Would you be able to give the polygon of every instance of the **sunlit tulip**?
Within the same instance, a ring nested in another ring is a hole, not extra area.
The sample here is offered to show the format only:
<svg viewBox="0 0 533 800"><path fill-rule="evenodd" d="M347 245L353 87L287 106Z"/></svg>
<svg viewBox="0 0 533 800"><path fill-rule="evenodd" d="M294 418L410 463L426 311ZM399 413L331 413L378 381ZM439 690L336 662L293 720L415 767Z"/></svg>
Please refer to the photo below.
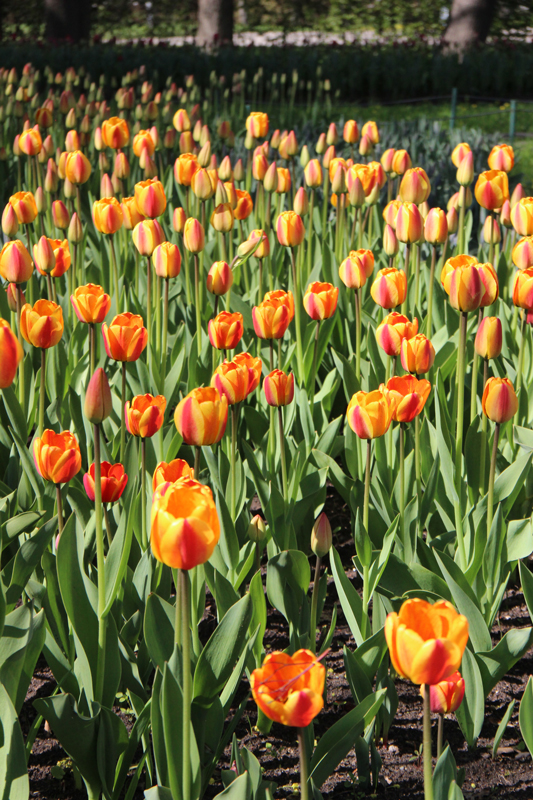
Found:
<svg viewBox="0 0 533 800"><path fill-rule="evenodd" d="M469 187L474 178L474 168L473 153L468 151L462 158L457 169L456 178L461 187Z"/></svg>
<svg viewBox="0 0 533 800"><path fill-rule="evenodd" d="M491 170L499 170L504 171L507 173L513 169L515 161L514 156L514 151L512 146L505 144L501 144L493 147L488 157L488 165Z"/></svg>
<svg viewBox="0 0 533 800"><path fill-rule="evenodd" d="M396 224L398 213L402 203L399 199L393 199L388 203L383 210L382 215L384 220L388 224L394 229L396 228Z"/></svg>
<svg viewBox="0 0 533 800"><path fill-rule="evenodd" d="M2 214L2 231L7 237L11 238L15 236L19 227L17 217L12 205L8 202Z"/></svg>
<svg viewBox="0 0 533 800"><path fill-rule="evenodd" d="M226 427L228 412L228 402L225 396L221 396L216 388L212 387L193 389L177 406L174 415L175 424L186 445L202 446L216 444L222 437Z"/></svg>
<svg viewBox="0 0 533 800"><path fill-rule="evenodd" d="M512 251L512 258L513 262L518 269L525 269L529 267L533 267L533 236L528 236L519 240L514 247ZM1 256L0 258L0 271L1 269Z"/></svg>
<svg viewBox="0 0 533 800"><path fill-rule="evenodd" d="M7 321L0 317L0 389L4 389L12 385L18 366L23 357L24 353L22 347Z"/></svg>
<svg viewBox="0 0 533 800"><path fill-rule="evenodd" d="M481 264L477 264L476 268L479 273L485 290L480 301L480 307L486 307L493 304L499 295L499 285L496 273L492 264L488 263Z"/></svg>
<svg viewBox="0 0 533 800"><path fill-rule="evenodd" d="M345 142L349 144L353 144L357 142L359 137L359 132L357 122L354 120L347 120L344 125L343 132L343 138Z"/></svg>
<svg viewBox="0 0 533 800"><path fill-rule="evenodd" d="M196 254L202 251L205 245L205 234L202 224L196 219L191 217L186 220L183 232L183 240L185 248L191 253Z"/></svg>
<svg viewBox="0 0 533 800"><path fill-rule="evenodd" d="M421 413L429 396L431 389L431 385L427 379L419 379L412 375L391 377L387 383L386 388L392 397L394 404L393 418L396 422L405 423L410 422Z"/></svg>
<svg viewBox="0 0 533 800"><path fill-rule="evenodd" d="M242 352L234 356L233 363L240 367L245 367L248 371L249 383L248 394L252 393L259 385L262 372L262 363L260 358L252 356L250 353Z"/></svg>
<svg viewBox="0 0 533 800"><path fill-rule="evenodd" d="M139 212L134 197L123 197L120 205L123 216L123 223L126 230L133 230L138 223L145 219L144 215Z"/></svg>
<svg viewBox="0 0 533 800"><path fill-rule="evenodd" d="M265 523L263 519L260 515L255 515L250 522L247 533L248 537L252 542L257 543L261 543L265 539L267 531Z"/></svg>
<svg viewBox="0 0 533 800"><path fill-rule="evenodd" d="M374 121L367 121L363 126L361 132L361 136L367 135L372 143L374 145L378 144L380 140L379 132L377 125Z"/></svg>
<svg viewBox="0 0 533 800"><path fill-rule="evenodd" d="M478 328L475 340L475 351L482 359L492 359L496 358L500 355L502 348L502 327L500 319L496 317L484 317L481 322Z"/></svg>
<svg viewBox="0 0 533 800"><path fill-rule="evenodd" d="M122 495L126 487L128 480L128 476L125 472L122 463L111 464L107 461L103 461L100 466L101 482L101 499L103 503L112 503L118 501ZM83 484L88 497L91 502L95 502L95 462L90 465L89 472L83 476Z"/></svg>
<svg viewBox="0 0 533 800"><path fill-rule="evenodd" d="M139 212L145 216L151 218L155 218L161 216L165 211L167 204L166 196L161 182L155 178L142 181L137 183L134 188L134 195L136 204Z"/></svg>
<svg viewBox="0 0 533 800"><path fill-rule="evenodd" d="M394 268L386 268L379 271L371 286L371 295L375 302L383 308L388 309L392 309L403 303L406 297L407 291L407 281L405 271Z"/></svg>
<svg viewBox="0 0 533 800"><path fill-rule="evenodd" d="M131 402L127 401L124 410L126 421L126 426L129 433L142 438L152 437L161 427L163 423L166 406L166 400L164 396L160 395L155 396L148 394L135 396Z"/></svg>
<svg viewBox="0 0 533 800"><path fill-rule="evenodd" d="M402 202L397 214L395 231L397 239L401 242L411 244L419 241L423 234L424 226L424 222L416 204L412 202Z"/></svg>
<svg viewBox="0 0 533 800"><path fill-rule="evenodd" d="M515 204L511 211L511 221L514 228L519 236L529 236L533 234L533 197L524 197Z"/></svg>
<svg viewBox="0 0 533 800"><path fill-rule="evenodd" d="M361 260L353 250L348 257L342 262L339 268L339 276L348 289L358 289L365 285L367 279L365 270Z"/></svg>
<svg viewBox="0 0 533 800"><path fill-rule="evenodd" d="M435 685L431 685L429 690L430 694L430 707L431 713L437 713L443 715L451 713L456 711L462 703L465 692L465 680L458 671Z"/></svg>
<svg viewBox="0 0 533 800"><path fill-rule="evenodd" d="M289 169L285 168L279 167L277 169L277 182L276 192L279 194L288 193L291 189L291 175Z"/></svg>
<svg viewBox="0 0 533 800"><path fill-rule="evenodd" d="M493 210L501 208L505 200L509 198L508 176L504 171L490 170L481 173L478 177L475 188L475 196L480 206L488 210Z"/></svg>
<svg viewBox="0 0 533 800"><path fill-rule="evenodd" d="M525 197L525 192L521 183L518 183L515 187L511 195L510 200L510 206L512 210L516 204L523 198Z"/></svg>
<svg viewBox="0 0 533 800"><path fill-rule="evenodd" d="M293 211L285 211L277 218L276 228L278 240L281 245L289 247L295 247L302 243L305 236L305 228L301 217Z"/></svg>
<svg viewBox="0 0 533 800"><path fill-rule="evenodd" d="M93 219L96 229L103 234L113 234L121 228L123 223L123 216L121 206L117 199L113 197L108 197L94 202L93 207Z"/></svg>
<svg viewBox="0 0 533 800"><path fill-rule="evenodd" d="M392 312L379 324L376 330L376 340L379 346L384 350L387 355L395 357L399 355L401 350L403 339L412 339L418 332L418 318L411 321L404 315L396 312Z"/></svg>
<svg viewBox="0 0 533 800"><path fill-rule="evenodd" d="M35 465L39 473L43 478L56 484L67 483L81 470L81 454L77 439L69 430L58 433L46 428L41 436L35 439L33 448Z"/></svg>
<svg viewBox="0 0 533 800"><path fill-rule="evenodd" d="M196 155L190 153L186 153L177 158L174 164L174 176L177 184L186 186L190 186L194 175L200 168Z"/></svg>
<svg viewBox="0 0 533 800"><path fill-rule="evenodd" d="M182 108L176 111L173 117L173 123L174 127L179 134L185 131L189 131L191 128L191 122L188 114L186 110Z"/></svg>
<svg viewBox="0 0 533 800"><path fill-rule="evenodd" d="M34 195L30 192L24 191L20 191L9 197L9 202L12 206L15 212L19 224L28 224L34 221L38 213Z"/></svg>
<svg viewBox="0 0 533 800"><path fill-rule="evenodd" d="M533 266L522 269L517 272L515 276L513 291L513 301L514 305L529 311L533 310Z"/></svg>
<svg viewBox="0 0 533 800"><path fill-rule="evenodd" d="M93 424L100 424L112 413L112 398L109 383L106 374L102 368L97 368L90 380L87 389L84 404L84 414L88 421Z"/></svg>
<svg viewBox="0 0 533 800"><path fill-rule="evenodd" d="M226 261L218 261L213 263L207 275L207 289L213 294L220 296L225 294L233 284L234 277L233 272Z"/></svg>
<svg viewBox="0 0 533 800"><path fill-rule="evenodd" d="M379 389L369 392L360 391L353 395L348 405L346 416L351 429L362 439L370 439L377 438L385 434L389 428L393 418L394 408L394 402L386 391Z"/></svg>
<svg viewBox="0 0 533 800"><path fill-rule="evenodd" d="M217 349L230 350L235 348L241 339L243 334L243 318L241 313L224 311L208 322L208 333L211 344Z"/></svg>
<svg viewBox="0 0 533 800"><path fill-rule="evenodd" d="M108 147L115 149L121 149L127 145L130 137L128 124L126 120L115 116L102 122L101 130L103 143Z"/></svg>
<svg viewBox="0 0 533 800"><path fill-rule="evenodd" d="M111 299L101 286L90 283L76 289L70 299L75 312L80 322L95 324L103 322L110 309L111 303Z"/></svg>
<svg viewBox="0 0 533 800"><path fill-rule="evenodd" d="M259 182L263 181L267 172L268 168L268 162L266 157L263 152L259 152L254 155L252 163L252 174L255 180Z"/></svg>
<svg viewBox="0 0 533 800"><path fill-rule="evenodd" d="M38 244L34 246L34 258L36 266L41 274L49 274L55 278L59 277L65 273L69 268L71 264L71 257L68 240L63 240L55 239L46 239L52 253L52 262L49 266L45 264L45 268L41 269L39 262L39 258L36 252L42 239L47 238L42 236Z"/></svg>
<svg viewBox="0 0 533 800"><path fill-rule="evenodd" d="M154 153L155 149L155 144L148 130L141 130L133 137L133 151L136 156L139 157L144 149L146 149L151 157Z"/></svg>
<svg viewBox="0 0 533 800"><path fill-rule="evenodd" d="M407 170L411 168L412 162L408 152L404 149L400 149L395 151L392 161L392 172L400 176L404 175Z"/></svg>
<svg viewBox="0 0 533 800"><path fill-rule="evenodd" d="M173 212L172 221L173 228L176 233L183 233L183 232L187 218L185 210L181 207L176 207Z"/></svg>
<svg viewBox="0 0 533 800"><path fill-rule="evenodd" d="M498 424L502 424L512 419L515 415L518 409L518 401L512 382L507 378L490 377L485 385L482 398L482 406L484 414L492 421Z"/></svg>
<svg viewBox="0 0 533 800"><path fill-rule="evenodd" d="M168 462L161 462L157 465L153 475L152 485L154 492L160 484L168 482L173 483L181 478L194 478L194 471L184 459L178 458Z"/></svg>
<svg viewBox="0 0 533 800"><path fill-rule="evenodd" d="M22 133L20 135L18 144L21 152L29 156L37 156L40 152L42 148L42 139L37 125L33 128L29 128Z"/></svg>
<svg viewBox="0 0 533 800"><path fill-rule="evenodd" d="M451 160L455 167L459 167L459 166L465 155L471 151L470 144L463 142L457 145L453 150L451 156Z"/></svg>
<svg viewBox="0 0 533 800"><path fill-rule="evenodd" d="M199 168L194 173L191 180L191 189L197 198L203 201L210 199L215 194L215 188L207 170L203 168Z"/></svg>
<svg viewBox="0 0 533 800"><path fill-rule="evenodd" d="M174 278L179 275L181 267L181 255L178 246L169 242L163 242L154 249L152 256L152 262L154 266L155 272L158 277L166 279Z"/></svg>
<svg viewBox="0 0 533 800"><path fill-rule="evenodd" d="M77 150L68 154L65 165L65 177L74 185L84 184L89 178L92 172L92 168L89 160L81 151Z"/></svg>
<svg viewBox="0 0 533 800"><path fill-rule="evenodd" d="M135 227L132 233L132 240L140 255L148 257L151 257L156 247L161 244L165 239L165 235L161 226L157 220L147 219L138 223Z"/></svg>
<svg viewBox="0 0 533 800"><path fill-rule="evenodd" d="M293 373L287 374L277 368L267 375L263 382L263 388L266 400L269 405L275 407L279 407L287 405L291 403L294 397L294 377Z"/></svg>
<svg viewBox="0 0 533 800"><path fill-rule="evenodd" d="M485 285L481 279L481 275L477 267L477 260L474 256L459 255L446 260L441 275L441 282L446 292L449 296L452 307L462 312L466 312L478 309L485 294Z"/></svg>
<svg viewBox="0 0 533 800"><path fill-rule="evenodd" d="M265 293L263 302L266 303L273 302L276 304L284 304L288 308L290 321L294 318L295 313L294 298L291 291L286 292L282 290L276 290Z"/></svg>
<svg viewBox="0 0 533 800"><path fill-rule="evenodd" d="M465 616L459 614L447 600L439 600L433 604L418 598L405 600L398 613L392 612L386 618L384 630L392 664L400 676L410 679L413 683L435 685L454 674L460 665L468 639L468 621Z"/></svg>
<svg viewBox="0 0 533 800"><path fill-rule="evenodd" d="M0 252L0 274L4 279L10 283L23 283L29 280L33 272L33 263L30 254L21 240L13 240L5 244Z"/></svg>
<svg viewBox="0 0 533 800"><path fill-rule="evenodd" d="M446 215L446 219L448 228L448 233L453 234L457 232L458 228L459 219L458 214L456 209L452 207L448 211Z"/></svg>
<svg viewBox="0 0 533 800"><path fill-rule="evenodd" d="M401 343L401 348L400 353L402 366L405 371L413 374L420 375L428 372L434 363L435 355L435 350L433 345L429 339L423 334L417 334L412 337L403 339Z"/></svg>
<svg viewBox="0 0 533 800"><path fill-rule="evenodd" d="M428 244L436 245L443 244L446 240L448 233L447 217L443 209L437 208L431 208L425 219L424 226L424 238Z"/></svg>
<svg viewBox="0 0 533 800"><path fill-rule="evenodd" d="M267 235L262 229L255 229L249 234L248 239L239 246L238 251L239 256L243 257L252 251L255 258L261 259L267 257L270 253L270 243Z"/></svg>
<svg viewBox="0 0 533 800"><path fill-rule="evenodd" d="M313 282L308 286L303 298L303 304L306 311L311 318L316 321L320 321L331 318L335 312L337 306L339 290L330 283L318 282Z"/></svg>
<svg viewBox="0 0 533 800"><path fill-rule="evenodd" d="M109 357L122 362L129 362L137 360L148 344L148 333L143 324L142 317L129 312L125 312L114 317L110 325L103 323L102 332L106 352Z"/></svg>
<svg viewBox="0 0 533 800"><path fill-rule="evenodd" d="M251 136L256 139L259 138L264 138L268 135L269 123L268 115L263 112L251 112L246 120L246 129Z"/></svg>
<svg viewBox="0 0 533 800"><path fill-rule="evenodd" d="M394 229L388 224L386 224L383 233L383 250L388 257L390 258L394 257L399 251L399 243L396 236Z"/></svg>
<svg viewBox="0 0 533 800"><path fill-rule="evenodd" d="M386 174L389 175L393 173L393 161L396 150L393 148L387 148L383 153L380 159L381 164Z"/></svg>
<svg viewBox="0 0 533 800"><path fill-rule="evenodd" d="M310 650L298 650L291 656L283 652L273 652L267 655L261 667L253 671L250 678L250 683L254 699L258 706L268 718L285 725L304 729L323 708L323 698L326 670Z"/></svg>
<svg viewBox="0 0 533 800"><path fill-rule="evenodd" d="M28 303L23 306L21 310L20 330L23 337L26 341L36 347L47 349L57 344L62 337L64 326L62 308L50 300L40 299L32 306Z"/></svg>
<svg viewBox="0 0 533 800"><path fill-rule="evenodd" d="M257 306L252 308L252 318L255 332L257 336L263 339L278 339L282 338L290 323L291 319L291 314L289 306L283 298L266 299Z"/></svg>
<svg viewBox="0 0 533 800"><path fill-rule="evenodd" d="M227 233L232 230L234 224L235 216L230 203L221 203L220 205L216 206L211 216L211 224L216 231L223 233Z"/></svg>
<svg viewBox="0 0 533 800"><path fill-rule="evenodd" d="M241 402L247 397L251 390L250 370L244 365L237 364L232 361L224 361L215 371L211 380L211 385L216 388L221 396L225 396L229 405L235 405Z"/></svg>
<svg viewBox="0 0 533 800"><path fill-rule="evenodd" d="M400 184L400 199L404 202L414 203L419 205L428 199L431 189L431 185L425 170L416 166L406 171Z"/></svg>

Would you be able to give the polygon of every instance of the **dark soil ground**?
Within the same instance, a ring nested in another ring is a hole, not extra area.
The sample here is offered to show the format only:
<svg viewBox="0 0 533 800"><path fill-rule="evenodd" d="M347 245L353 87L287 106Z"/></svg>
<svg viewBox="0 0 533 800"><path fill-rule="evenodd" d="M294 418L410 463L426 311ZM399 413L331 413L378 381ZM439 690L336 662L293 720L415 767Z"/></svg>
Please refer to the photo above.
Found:
<svg viewBox="0 0 533 800"><path fill-rule="evenodd" d="M518 723L519 702L533 668L533 648L515 666L487 698L485 721L477 748L469 751L454 715L445 718L444 735L453 751L458 766L465 769L463 792L467 800L533 800L533 762L521 739ZM359 800L366 796L387 800L423 800L423 773L418 753L422 740L422 703L417 687L404 680L397 680L399 707L389 733L387 745L378 748L382 766L377 787L364 792L358 784L356 759L353 749L321 788L323 797ZM298 753L294 730L275 723L268 737L255 731L256 707L251 697L237 731L237 737L260 761L266 779L277 783L276 798L287 798L299 794ZM81 800L86 797L84 789L76 787L70 762L57 740L46 732L43 724L35 741L29 761L30 795L35 800ZM339 609L339 617L335 636L325 662L327 667L327 704L315 721L315 735L320 736L355 705L344 674L342 651L344 646L354 649L355 643ZM360 588L358 577L352 567L353 542L351 538L349 514L335 491L330 486L326 509L335 532L335 545L356 588ZM511 587L501 607L500 624L493 631L493 644L511 628L531 625L531 621L521 593ZM35 717L32 701L36 698L51 695L55 688L55 680L42 659L38 664L21 713L21 725L25 736ZM288 643L286 623L279 613L270 609L265 638L265 650L283 649ZM494 735L508 705L513 699L517 701L512 719L502 740L496 758L491 757ZM200 632L202 640L210 634L215 617L213 601L210 597ZM334 584L330 580L323 623L329 615L335 596ZM218 770L207 795L212 798L223 788ZM231 768L229 747L219 769ZM142 778L134 800L143 799ZM433 737L436 742L436 720Z"/></svg>

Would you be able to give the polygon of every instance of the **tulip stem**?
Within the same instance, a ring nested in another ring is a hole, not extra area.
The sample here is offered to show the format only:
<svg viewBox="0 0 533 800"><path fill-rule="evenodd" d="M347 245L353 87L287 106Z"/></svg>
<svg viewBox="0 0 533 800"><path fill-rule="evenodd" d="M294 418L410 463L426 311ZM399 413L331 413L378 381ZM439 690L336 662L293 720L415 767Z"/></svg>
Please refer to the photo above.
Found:
<svg viewBox="0 0 533 800"><path fill-rule="evenodd" d="M89 338L90 360L90 375L92 376L95 371L96 349L95 323L89 323L89 331L90 335Z"/></svg>
<svg viewBox="0 0 533 800"><path fill-rule="evenodd" d="M429 282L428 301L427 317L426 334L429 339L432 335L432 321L433 301L433 297L435 274L437 249L434 244L432 247L432 253Z"/></svg>
<svg viewBox="0 0 533 800"><path fill-rule="evenodd" d="M230 490L230 511L232 520L235 522L236 518L236 449L237 435L238 413L238 404L233 404L231 412L232 425L231 436L231 451L230 474L231 487Z"/></svg>
<svg viewBox="0 0 533 800"><path fill-rule="evenodd" d="M405 428L404 423L400 422L399 439L399 445L400 449L399 453L400 465L400 499L399 503L400 511L400 529L403 547L403 556L405 563L410 563L411 559L411 553L407 543L408 535L404 527L405 507Z"/></svg>
<svg viewBox="0 0 533 800"><path fill-rule="evenodd" d="M189 798L191 794L190 744L191 710L191 677L190 654L190 640L189 609L190 603L188 579L188 574L186 570L180 570L181 576L180 584L181 594L181 627L183 698L182 736L183 746L183 798Z"/></svg>
<svg viewBox="0 0 533 800"><path fill-rule="evenodd" d="M356 377L359 382L361 378L361 318L359 304L359 290L355 288L354 296L355 294L355 312L356 334Z"/></svg>
<svg viewBox="0 0 533 800"><path fill-rule="evenodd" d="M322 238L325 242L326 233L327 215L328 206L329 180L329 173L328 169L324 169L323 197L322 218Z"/></svg>
<svg viewBox="0 0 533 800"><path fill-rule="evenodd" d="M363 239L363 211L362 206L358 210L358 249L362 249Z"/></svg>
<svg viewBox="0 0 533 800"><path fill-rule="evenodd" d="M102 521L101 469L100 438L100 428L98 424L93 425L95 457L95 478L94 482L95 492L95 516L97 564L98 598L98 650L96 680L95 701L102 703L104 686L105 664L106 625L103 615L106 600L105 579L104 545Z"/></svg>
<svg viewBox="0 0 533 800"><path fill-rule="evenodd" d="M470 422L473 422L477 415L477 388L478 380L479 358L478 353L474 351L472 370L471 392L470 415ZM484 313L484 309L480 307L478 315L478 328L482 321Z"/></svg>
<svg viewBox="0 0 533 800"><path fill-rule="evenodd" d="M422 495L421 472L420 443L420 415L418 414L415 418L415 471L418 503L419 525L419 532L421 532L421 526L423 521L420 518L420 514Z"/></svg>
<svg viewBox="0 0 533 800"><path fill-rule="evenodd" d="M432 750L431 731L430 696L430 686L427 684L423 684L423 755L424 777L424 794L425 800L433 800Z"/></svg>
<svg viewBox="0 0 533 800"><path fill-rule="evenodd" d="M290 248L291 255L292 271L294 294L295 324L296 332L297 354L298 373L299 383L303 381L304 377L303 354L301 336L300 311L300 303L301 303L299 282L297 277L296 260L294 246Z"/></svg>
<svg viewBox="0 0 533 800"><path fill-rule="evenodd" d="M463 531L463 517L461 504L462 484L462 453L464 418L464 395L467 316L467 312L461 312L456 376L457 394L456 441L455 463L457 500L455 502L455 517L460 560L459 565L464 571L467 565Z"/></svg>
<svg viewBox="0 0 533 800"><path fill-rule="evenodd" d="M119 284L117 262L115 249L114 242L114 234L111 234L110 239L110 243L112 260L113 278L116 304L116 308L117 314L120 313L119 302Z"/></svg>
<svg viewBox="0 0 533 800"><path fill-rule="evenodd" d="M494 494L494 487L497 455L500 430L500 423L496 423L494 433L491 459L489 477L487 507L487 541L490 534L493 518Z"/></svg>
<svg viewBox="0 0 533 800"><path fill-rule="evenodd" d="M371 439L367 439L366 465L365 472L364 497L363 514L363 523L366 530L368 531L369 512L369 500L370 482L371 460Z"/></svg>
<svg viewBox="0 0 533 800"><path fill-rule="evenodd" d="M443 739L443 727L444 715L439 713L438 718L438 724L437 747L437 761L439 760L442 753Z"/></svg>
<svg viewBox="0 0 533 800"><path fill-rule="evenodd" d="M162 277L156 276L156 349L157 356L160 364L162 355L161 346L161 287Z"/></svg>
<svg viewBox="0 0 533 800"><path fill-rule="evenodd" d="M312 595L310 617L310 648L313 653L316 654L316 643L317 615L318 605L319 583L321 564L321 557L317 555L316 560L313 589Z"/></svg>
<svg viewBox="0 0 533 800"><path fill-rule="evenodd" d="M516 378L516 393L519 394L521 386L523 368L524 350L526 326L526 314L523 308L521 311L521 325L520 338L517 373Z"/></svg>
<svg viewBox="0 0 533 800"><path fill-rule="evenodd" d="M415 310L417 309L419 304L420 282L420 262L421 258L420 251L420 246L416 244L414 245L415 251L416 260L415 283L415 300L414 304L415 306Z"/></svg>
<svg viewBox="0 0 533 800"><path fill-rule="evenodd" d="M126 393L126 362L122 360L121 365L122 370L121 401L121 421L120 444L120 462L123 463L125 451L125 415Z"/></svg>
<svg viewBox="0 0 533 800"><path fill-rule="evenodd" d="M108 543L108 547L110 547L113 540L113 536L111 530L109 519L108 510L105 503L103 503L103 512L107 538Z"/></svg>
<svg viewBox="0 0 533 800"><path fill-rule="evenodd" d="M19 402L24 412L25 408L25 387L24 364L24 345L21 330L21 291L18 284L16 284L15 289L17 324L17 335L18 341L22 349L23 355L19 364Z"/></svg>
<svg viewBox="0 0 533 800"><path fill-rule="evenodd" d="M406 293L404 301L401 306L401 312L404 316L407 312L407 310L409 291L409 276L410 260L411 248L409 243L406 243L405 250L405 254L404 269L406 276Z"/></svg>
<svg viewBox="0 0 533 800"><path fill-rule="evenodd" d="M146 301L147 307L147 321L148 343L148 352L149 364L151 367L152 359L152 282L151 260L150 256L147 256L147 297Z"/></svg>
<svg viewBox="0 0 533 800"><path fill-rule="evenodd" d="M195 446L194 472L194 479L199 481L200 469L200 462L201 450L200 446Z"/></svg>
<svg viewBox="0 0 533 800"><path fill-rule="evenodd" d="M317 364L318 348L319 338L320 320L317 320L317 323L315 333L314 351L313 356L312 369L310 378L309 391L309 401L312 402L315 394L316 372L317 368Z"/></svg>
<svg viewBox="0 0 533 800"><path fill-rule="evenodd" d="M488 215L490 220L490 231L489 252L489 262L493 267L494 265L494 216L490 210Z"/></svg>
<svg viewBox="0 0 533 800"><path fill-rule="evenodd" d="M199 261L198 254L194 254L194 264L195 286L195 302L196 320L197 336L198 354L200 354L202 342L201 329L201 315L199 289Z"/></svg>
<svg viewBox="0 0 533 800"><path fill-rule="evenodd" d="M42 437L44 429L45 408L46 396L45 382L46 370L46 349L41 347L41 364L40 385L39 408L39 422L38 433L39 437Z"/></svg>
<svg viewBox="0 0 533 800"><path fill-rule="evenodd" d="M190 283L189 266L189 251L185 248L183 248L184 261L185 281L186 299L187 305L190 305L192 301L192 295Z"/></svg>
<svg viewBox="0 0 533 800"><path fill-rule="evenodd" d="M282 469L282 483L284 500L287 501L288 497L288 490L287 471L284 438L283 416L282 407L278 405L278 422L280 442L281 465Z"/></svg>
<svg viewBox="0 0 533 800"><path fill-rule="evenodd" d="M300 800L309 800L308 781L308 767L305 742L305 728L299 728L298 731L299 756L300 764Z"/></svg>
<svg viewBox="0 0 533 800"><path fill-rule="evenodd" d="M169 279L165 277L164 282L163 316L162 347L162 358L161 383L162 393L164 393L164 383L166 375L167 348L168 334L168 322L169 300Z"/></svg>
<svg viewBox="0 0 533 800"><path fill-rule="evenodd" d="M56 500L57 506L58 528L58 533L59 539L63 532L63 520L62 505L61 490L61 486L58 482L56 485Z"/></svg>
<svg viewBox="0 0 533 800"><path fill-rule="evenodd" d="M487 417L483 412L482 417L482 433L480 457L480 498L484 496L485 492L486 460L487 428ZM483 389L483 391L488 379L488 370L489 364L488 359L484 359Z"/></svg>
<svg viewBox="0 0 533 800"><path fill-rule="evenodd" d="M146 441L144 437L141 437L141 506L142 512L141 541L143 552L147 549L148 545L146 525Z"/></svg>
<svg viewBox="0 0 533 800"><path fill-rule="evenodd" d="M459 216L458 239L458 255L464 254L465 244L465 216L466 194L466 188L461 185L459 192Z"/></svg>
<svg viewBox="0 0 533 800"><path fill-rule="evenodd" d="M307 235L307 255L306 273L308 279L311 272L312 267L313 221L313 216L315 196L315 191L314 187L311 191L309 210L309 225Z"/></svg>

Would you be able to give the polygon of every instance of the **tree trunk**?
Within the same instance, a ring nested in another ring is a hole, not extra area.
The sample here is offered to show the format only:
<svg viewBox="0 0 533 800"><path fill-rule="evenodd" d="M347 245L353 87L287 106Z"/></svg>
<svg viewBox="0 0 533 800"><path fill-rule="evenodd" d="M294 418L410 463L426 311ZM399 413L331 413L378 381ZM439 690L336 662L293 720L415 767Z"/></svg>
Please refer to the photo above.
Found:
<svg viewBox="0 0 533 800"><path fill-rule="evenodd" d="M489 33L491 25L495 15L497 0L453 0L451 8L449 22L443 38L445 49L462 52L471 46L485 41Z"/></svg>
<svg viewBox="0 0 533 800"><path fill-rule="evenodd" d="M198 46L210 48L217 45L226 44L232 44L233 36L233 0L198 0L198 28L196 40Z"/></svg>
<svg viewBox="0 0 533 800"><path fill-rule="evenodd" d="M45 20L46 24L45 35L48 40L60 40L69 39L75 42L89 38L90 30L90 14L91 4L90 0L45 0Z"/></svg>

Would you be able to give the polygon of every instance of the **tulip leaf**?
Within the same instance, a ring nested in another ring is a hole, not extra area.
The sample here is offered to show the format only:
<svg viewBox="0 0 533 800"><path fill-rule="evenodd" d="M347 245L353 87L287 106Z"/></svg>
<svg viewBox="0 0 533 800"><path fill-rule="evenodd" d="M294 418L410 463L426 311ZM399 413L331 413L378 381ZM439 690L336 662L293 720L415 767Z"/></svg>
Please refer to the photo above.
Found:
<svg viewBox="0 0 533 800"><path fill-rule="evenodd" d="M144 800L175 800L170 789L166 787L158 785L144 791Z"/></svg>
<svg viewBox="0 0 533 800"><path fill-rule="evenodd" d="M21 441L26 441L28 434L26 415L21 407L15 392L12 386L2 388L2 395L4 403L12 428L15 430Z"/></svg>
<svg viewBox="0 0 533 800"><path fill-rule="evenodd" d="M461 673L465 682L465 693L463 701L456 711L458 721L469 748L474 748L480 734L484 718L484 704L485 698L481 673L475 655L467 648L464 652L461 667Z"/></svg>
<svg viewBox="0 0 533 800"><path fill-rule="evenodd" d="M528 569L523 562L519 562L519 571L522 590L529 613L531 619L533 620L533 574Z"/></svg>
<svg viewBox="0 0 533 800"><path fill-rule="evenodd" d="M354 745L356 739L372 721L375 717L385 698L387 689L382 689L367 697L353 709L330 727L320 739L313 754L310 765L310 775L317 787L321 786L333 772Z"/></svg>
<svg viewBox="0 0 533 800"><path fill-rule="evenodd" d="M28 478L31 484L37 498L41 498L44 491L43 480L37 471L33 459L30 455L26 445L14 429L10 427L9 429L16 446L24 473ZM31 446L33 447L33 441Z"/></svg>
<svg viewBox="0 0 533 800"><path fill-rule="evenodd" d="M516 702L517 701L513 699L509 704L495 734L492 750L492 755L493 759L496 758L497 752L501 741L506 731L513 713Z"/></svg>
<svg viewBox="0 0 533 800"><path fill-rule="evenodd" d="M16 711L4 686L0 683L0 787L2 787L2 800L28 800L30 791L24 743Z"/></svg>
<svg viewBox="0 0 533 800"><path fill-rule="evenodd" d="M494 648L481 652L476 652L476 658L482 675L484 695L488 696L494 687L527 651L533 643L533 627L510 629Z"/></svg>
<svg viewBox="0 0 533 800"><path fill-rule="evenodd" d="M533 431L532 429L514 425L513 430L514 441L515 445L518 445L527 451L533 451Z"/></svg>
<svg viewBox="0 0 533 800"><path fill-rule="evenodd" d="M312 454L319 468L328 469L328 478L333 484L345 502L349 503L350 492L354 485L354 481L344 473L336 461L331 457L319 449L313 449Z"/></svg>
<svg viewBox="0 0 533 800"><path fill-rule="evenodd" d="M508 523L506 544L507 562L517 561L521 559L528 558L533 552L533 526L530 518L520 520L512 520Z"/></svg>
<svg viewBox="0 0 533 800"><path fill-rule="evenodd" d="M519 724L521 733L525 743L533 758L533 676L530 676L525 690L520 703L519 716Z"/></svg>
<svg viewBox="0 0 533 800"><path fill-rule="evenodd" d="M9 609L17 603L25 587L28 580L40 561L42 556L57 530L57 516L49 520L30 538L23 542L16 554L14 559L9 586L6 591L5 600Z"/></svg>
<svg viewBox="0 0 533 800"><path fill-rule="evenodd" d="M116 767L119 760L127 749L128 745L128 732L122 720L110 709L100 707L97 743L97 762L99 774L102 782L102 790L106 800L112 800L112 795L114 784Z"/></svg>
<svg viewBox="0 0 533 800"><path fill-rule="evenodd" d="M455 800L454 787L459 790L459 797L463 796L457 784L457 770L456 763L449 745L447 745L436 764L433 776L433 782L434 800Z"/></svg>
<svg viewBox="0 0 533 800"><path fill-rule="evenodd" d="M174 647L174 622L176 613L175 607L156 594L152 593L147 597L144 619L144 632L147 650L154 665L162 671L165 663L171 658Z"/></svg>
<svg viewBox="0 0 533 800"><path fill-rule="evenodd" d="M216 799L225 800L251 800L252 796L252 785L248 771L246 771L234 779L223 791L216 795Z"/></svg>
<svg viewBox="0 0 533 800"><path fill-rule="evenodd" d="M105 574L106 580L106 602L103 614L104 618L109 613L120 589L126 570L131 548L134 521L137 517L137 512L139 504L139 497L136 492L128 514L122 513L120 519L119 525L107 554Z"/></svg>
<svg viewBox="0 0 533 800"><path fill-rule="evenodd" d="M346 574L339 555L336 549L333 546L330 551L330 562L337 592L345 618L357 644L359 647L363 642L361 627L364 613L361 598L349 579Z"/></svg>

